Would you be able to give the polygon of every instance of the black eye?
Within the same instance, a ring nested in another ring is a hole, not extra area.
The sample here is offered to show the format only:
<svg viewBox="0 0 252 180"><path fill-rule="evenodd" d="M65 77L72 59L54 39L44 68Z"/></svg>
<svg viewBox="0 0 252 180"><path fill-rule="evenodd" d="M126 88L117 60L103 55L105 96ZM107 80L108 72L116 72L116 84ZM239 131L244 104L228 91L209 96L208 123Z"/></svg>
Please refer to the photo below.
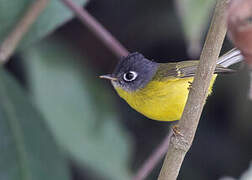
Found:
<svg viewBox="0 0 252 180"><path fill-rule="evenodd" d="M123 75L123 79L128 82L135 80L138 74L137 73L133 71L130 71L128 72Z"/></svg>

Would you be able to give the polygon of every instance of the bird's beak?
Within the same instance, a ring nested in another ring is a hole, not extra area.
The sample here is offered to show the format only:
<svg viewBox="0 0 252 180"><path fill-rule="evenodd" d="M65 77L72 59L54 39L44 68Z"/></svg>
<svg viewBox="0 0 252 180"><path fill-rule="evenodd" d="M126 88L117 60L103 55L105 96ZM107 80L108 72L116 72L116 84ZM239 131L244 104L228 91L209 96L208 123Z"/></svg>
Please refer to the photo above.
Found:
<svg viewBox="0 0 252 180"><path fill-rule="evenodd" d="M107 74L109 75L102 75L98 77L100 78L107 79L115 81L118 79L114 77L113 78L111 74Z"/></svg>

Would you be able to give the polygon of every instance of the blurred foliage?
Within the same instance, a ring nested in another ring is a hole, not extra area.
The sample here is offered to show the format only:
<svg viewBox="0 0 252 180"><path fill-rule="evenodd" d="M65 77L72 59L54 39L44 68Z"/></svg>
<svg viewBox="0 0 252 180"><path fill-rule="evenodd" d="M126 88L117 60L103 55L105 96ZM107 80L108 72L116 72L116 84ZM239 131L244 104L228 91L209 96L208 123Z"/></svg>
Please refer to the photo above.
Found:
<svg viewBox="0 0 252 180"><path fill-rule="evenodd" d="M130 175L128 164L130 149L129 140L126 133L120 126L117 121L118 117L113 104L113 98L106 89L99 84L96 76L90 72L87 63L80 63L83 61L87 61L87 59L82 57L68 45L63 42L59 42L55 41L45 41L41 42L36 46L23 53L23 58L27 61L28 83L31 87L31 91L33 94L46 119L59 143L79 162L94 169L104 176L110 177L110 179L129 179Z"/></svg>
<svg viewBox="0 0 252 180"><path fill-rule="evenodd" d="M29 101L28 96L23 91L17 83L16 80L11 77L11 75L1 68L0 71L0 79L1 83L0 90L0 150L1 154L0 163L0 180L27 180L32 179L41 180L45 179L50 180L70 180L69 172L66 161L59 150L41 115L33 106Z"/></svg>
<svg viewBox="0 0 252 180"><path fill-rule="evenodd" d="M251 162L247 170L244 172L242 174L237 180L250 180L252 179L252 164ZM236 180L235 178L227 176L223 176L225 177L222 177L218 180Z"/></svg>
<svg viewBox="0 0 252 180"><path fill-rule="evenodd" d="M188 53L193 57L199 55L201 48L201 44L202 38L204 34L203 34L210 21L211 13L215 3L215 0L176 0L177 13L181 16L180 17L186 40L187 40Z"/></svg>
<svg viewBox="0 0 252 180"><path fill-rule="evenodd" d="M248 169L244 172L240 178L240 180L251 180L252 178L252 163L250 163L250 165Z"/></svg>
<svg viewBox="0 0 252 180"><path fill-rule="evenodd" d="M48 5L33 25L20 44L19 49L23 49L31 43L33 43L37 40L39 40L43 37L50 33L73 17L73 13L58 0L51 0ZM30 5L35 1L33 0L0 0L0 43L15 26L20 19L25 13ZM76 3L80 5L85 4L86 0L72 0Z"/></svg>
<svg viewBox="0 0 252 180"><path fill-rule="evenodd" d="M109 177L109 179L129 179L130 173L127 163L129 157L130 151L128 139L120 126L116 121L117 117L116 113L112 111L111 106L107 106L107 102L111 101L110 97L106 96L105 91L100 93L101 87L95 83L94 78L84 79L89 72L84 70L84 65L80 64L81 57L77 56L66 47L60 43L41 42L38 46L26 49L28 51L22 51L23 56L27 63L28 82L31 86L31 90L38 102L38 104L47 120L49 125L59 144L73 156L78 162L98 171L102 176ZM25 157L15 161L10 162L10 166L5 166L0 171L5 173L0 177L8 177L9 171L5 172L6 169L14 166L16 161L20 161L20 167L16 170L25 173L23 179L28 179L31 173L33 179L39 179L38 176L42 174L41 178L52 179L60 179L57 176L58 170L63 171L61 179L67 178L67 170L62 168L66 166L63 161L61 165L56 165L57 153L53 159L50 155L39 154L41 152L47 152L54 146L50 144L50 137L44 149L36 144L43 145L42 140L36 140L36 134L29 133L29 129L48 137L47 131L42 131L31 125L21 130L30 135L31 139L39 149L34 149L40 161L36 162L37 164L32 163L33 167L27 167ZM72 17L72 13L59 1L50 1L50 3L26 36L19 46L21 50L28 45L40 39L67 21ZM25 0L21 1L2 1L0 3L0 22L1 26L0 33L0 40L3 40L15 25L26 10L32 1ZM52 173L50 178L43 170L45 165L44 160L56 167L47 166ZM36 168L38 165L43 167L35 174L32 172L25 172L31 168ZM18 142L14 141L12 146L25 146L24 141ZM25 149L21 149L27 156L31 155L31 160L37 159ZM38 118L30 115L26 109L23 113L33 120ZM79 4L83 4L84 0L74 0ZM14 136L16 132L10 131L9 134ZM11 156L15 157L11 151L7 157ZM20 121L20 117L16 117L15 121ZM32 107L29 113L34 114ZM93 86L87 85L91 82ZM55 160L54 164L49 162ZM18 105L24 107L28 105ZM10 109L8 113L13 113ZM8 143L8 139L3 142ZM76 59L80 60L77 63ZM54 150L55 154L58 151ZM22 170L23 166L26 169Z"/></svg>

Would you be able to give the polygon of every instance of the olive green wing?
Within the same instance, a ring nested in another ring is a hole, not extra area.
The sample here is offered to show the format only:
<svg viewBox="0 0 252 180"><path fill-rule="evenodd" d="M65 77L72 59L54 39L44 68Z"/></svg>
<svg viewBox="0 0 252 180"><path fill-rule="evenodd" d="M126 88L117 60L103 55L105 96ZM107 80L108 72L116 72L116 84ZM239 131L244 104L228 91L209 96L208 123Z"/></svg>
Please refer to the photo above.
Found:
<svg viewBox="0 0 252 180"><path fill-rule="evenodd" d="M183 78L193 77L195 75L199 61L193 60L191 61L185 61L174 63L159 63L158 65L158 69L154 77L154 79L162 80L166 79ZM234 70L226 68L220 65L217 65L217 66L214 73L218 73L216 74L222 73L226 73L235 72Z"/></svg>

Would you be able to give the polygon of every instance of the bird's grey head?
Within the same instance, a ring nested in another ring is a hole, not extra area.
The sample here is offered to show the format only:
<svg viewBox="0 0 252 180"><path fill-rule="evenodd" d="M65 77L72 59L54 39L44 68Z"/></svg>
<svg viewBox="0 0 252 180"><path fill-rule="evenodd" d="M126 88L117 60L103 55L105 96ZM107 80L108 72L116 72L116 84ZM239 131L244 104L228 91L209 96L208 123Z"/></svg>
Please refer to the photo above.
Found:
<svg viewBox="0 0 252 180"><path fill-rule="evenodd" d="M118 87L122 88L126 91L130 92L135 91L144 87L151 80L155 73L157 69L157 63L149 60L145 58L142 54L141 54L137 52L129 54L127 57L122 58L118 63L114 71L111 75L101 76L102 78L110 77L112 78L106 78L111 80L114 87Z"/></svg>

